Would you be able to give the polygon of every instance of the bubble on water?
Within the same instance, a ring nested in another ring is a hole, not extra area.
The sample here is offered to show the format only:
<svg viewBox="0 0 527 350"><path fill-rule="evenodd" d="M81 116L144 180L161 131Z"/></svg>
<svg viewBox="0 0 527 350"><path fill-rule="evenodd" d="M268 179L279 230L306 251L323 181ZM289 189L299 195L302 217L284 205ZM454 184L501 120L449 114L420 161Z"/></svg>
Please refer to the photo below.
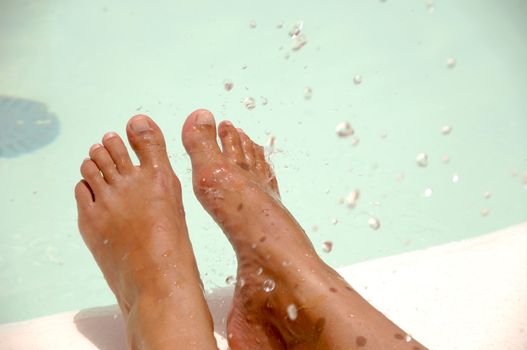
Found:
<svg viewBox="0 0 527 350"><path fill-rule="evenodd" d="M456 59L452 58L448 58L446 61L447 68L452 69L457 65L457 63Z"/></svg>
<svg viewBox="0 0 527 350"><path fill-rule="evenodd" d="M265 97L262 96L260 97L261 101L261 105L265 106L266 105L268 104L268 99Z"/></svg>
<svg viewBox="0 0 527 350"><path fill-rule="evenodd" d="M305 87L304 90L304 99L306 100L310 100L312 97L312 93L313 91L311 87Z"/></svg>
<svg viewBox="0 0 527 350"><path fill-rule="evenodd" d="M416 161L418 166L422 167L426 167L428 164L428 156L426 153L422 152L416 156Z"/></svg>
<svg viewBox="0 0 527 350"><path fill-rule="evenodd" d="M362 83L362 76L359 74L358 74L353 77L353 81L355 85L358 85Z"/></svg>
<svg viewBox="0 0 527 350"><path fill-rule="evenodd" d="M248 97L244 99L242 103L244 103L243 104L247 110L252 110L256 107L256 103L254 98L252 97Z"/></svg>
<svg viewBox="0 0 527 350"><path fill-rule="evenodd" d="M225 280L226 284L229 285L234 285L236 282L236 278L233 276L232 275L228 276Z"/></svg>
<svg viewBox="0 0 527 350"><path fill-rule="evenodd" d="M456 173L455 172L452 176L452 182L454 183L458 183L460 179L459 175Z"/></svg>
<svg viewBox="0 0 527 350"><path fill-rule="evenodd" d="M227 91L231 91L233 88L233 82L229 80L225 80L224 83L224 89Z"/></svg>
<svg viewBox="0 0 527 350"><path fill-rule="evenodd" d="M360 193L358 189L354 189L356 190L351 191L346 198L346 202L348 207L350 208L354 208L356 205L360 195Z"/></svg>
<svg viewBox="0 0 527 350"><path fill-rule="evenodd" d="M322 245L322 250L327 253L331 252L333 248L333 243L330 241L324 241Z"/></svg>
<svg viewBox="0 0 527 350"><path fill-rule="evenodd" d="M275 281L271 279L268 279L263 282L263 286L262 286L264 291L268 293L273 291L274 290L276 285Z"/></svg>
<svg viewBox="0 0 527 350"><path fill-rule="evenodd" d="M487 191L485 192L484 192L483 196L485 199L489 199L491 196L491 192Z"/></svg>
<svg viewBox="0 0 527 350"><path fill-rule="evenodd" d="M368 220L368 225L374 230L378 230L380 227L380 223L378 219L374 217L370 217Z"/></svg>
<svg viewBox="0 0 527 350"><path fill-rule="evenodd" d="M350 136L354 134L354 130L349 122L340 122L336 127L336 132L337 136L342 138Z"/></svg>
<svg viewBox="0 0 527 350"><path fill-rule="evenodd" d="M299 22L295 23L289 32L289 36L294 39L300 35L302 31L303 27L303 21L297 21Z"/></svg>
<svg viewBox="0 0 527 350"><path fill-rule="evenodd" d="M406 343L407 342L411 342L412 340L412 336L409 334L407 334L405 338Z"/></svg>
<svg viewBox="0 0 527 350"><path fill-rule="evenodd" d="M424 196L427 197L431 197L433 193L433 190L430 188L426 188L424 191Z"/></svg>
<svg viewBox="0 0 527 350"><path fill-rule="evenodd" d="M485 216L484 217L489 215L490 211L490 209L485 207L486 208L482 208L480 211L481 216Z"/></svg>
<svg viewBox="0 0 527 350"><path fill-rule="evenodd" d="M287 314L289 319L293 321L297 319L298 315L298 310L295 304L289 304L287 307Z"/></svg>
<svg viewBox="0 0 527 350"><path fill-rule="evenodd" d="M249 23L249 27L252 29L256 28L257 24L255 20L251 20Z"/></svg>
<svg viewBox="0 0 527 350"><path fill-rule="evenodd" d="M110 240L106 239L104 240L103 241L103 245L106 245L110 242L108 241Z"/></svg>
<svg viewBox="0 0 527 350"><path fill-rule="evenodd" d="M443 163L446 164L450 162L450 157L447 155L443 155L442 158L441 157Z"/></svg>
<svg viewBox="0 0 527 350"><path fill-rule="evenodd" d="M334 225L336 225L338 223L338 219L337 218L333 218L331 223Z"/></svg>
<svg viewBox="0 0 527 350"><path fill-rule="evenodd" d="M277 29L282 29L284 25L284 22L282 21L280 21L276 26Z"/></svg>
<svg viewBox="0 0 527 350"><path fill-rule="evenodd" d="M308 42L307 37L304 33L302 33L294 39L293 45L292 48L293 51L297 51L304 47L307 43Z"/></svg>
<svg viewBox="0 0 527 350"><path fill-rule="evenodd" d="M444 135L448 135L452 131L452 127L450 125L446 125L441 128L441 133Z"/></svg>
<svg viewBox="0 0 527 350"><path fill-rule="evenodd" d="M351 138L351 142L352 146L357 146L360 140L358 137L354 136Z"/></svg>

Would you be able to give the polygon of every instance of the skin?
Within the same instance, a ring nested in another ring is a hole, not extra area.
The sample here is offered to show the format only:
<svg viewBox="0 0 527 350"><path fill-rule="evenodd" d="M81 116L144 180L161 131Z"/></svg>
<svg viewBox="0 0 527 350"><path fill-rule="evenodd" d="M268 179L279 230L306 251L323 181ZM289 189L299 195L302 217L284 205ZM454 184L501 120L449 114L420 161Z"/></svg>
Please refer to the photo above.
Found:
<svg viewBox="0 0 527 350"><path fill-rule="evenodd" d="M182 140L192 162L194 192L205 209L221 227L235 250L238 261L238 274L232 308L227 324L229 346L234 350L303 349L351 350L356 349L426 349L414 340L406 341L406 334L363 299L333 270L318 257L311 243L298 223L281 203L276 179L264 156L263 148L252 141L245 133L228 122L221 122L217 132L213 115L205 109L190 114L183 127ZM185 223L179 182L170 167L162 134L158 127L147 116L135 116L127 126L128 138L142 165L134 167L120 138L114 132L104 136L102 145L92 146L89 160L85 160L80 170L84 178L76 187L80 231L116 296L127 322L131 349L216 349L212 333L212 322L201 291L201 284ZM138 120L143 128L133 128ZM221 150L216 140L218 134L221 141Z"/></svg>

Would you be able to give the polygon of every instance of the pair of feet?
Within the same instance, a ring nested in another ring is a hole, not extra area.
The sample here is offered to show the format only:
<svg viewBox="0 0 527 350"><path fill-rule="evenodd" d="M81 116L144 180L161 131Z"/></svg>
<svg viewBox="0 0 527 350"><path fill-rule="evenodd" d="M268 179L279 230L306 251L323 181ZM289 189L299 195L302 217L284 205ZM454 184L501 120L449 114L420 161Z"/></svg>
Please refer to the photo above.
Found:
<svg viewBox="0 0 527 350"><path fill-rule="evenodd" d="M182 140L192 162L194 191L201 204L221 227L236 251L238 262L238 273L233 305L227 324L228 341L231 349L353 349L357 348L386 349L425 349L414 341L406 342L403 332L363 300L337 273L322 262L302 229L280 202L277 182L260 146L256 145L245 133L228 122L219 123L218 134L223 148L216 143L216 125L211 112L199 110L190 115L183 126ZM213 324L203 294L202 286L186 225L179 181L171 168L161 130L150 118L140 115L131 119L127 126L128 139L140 162L139 166L133 165L122 139L116 133L107 133L100 144L91 146L88 158L81 165L82 179L75 188L79 216L79 229L116 297L125 318L131 349L217 349L213 333Z"/></svg>

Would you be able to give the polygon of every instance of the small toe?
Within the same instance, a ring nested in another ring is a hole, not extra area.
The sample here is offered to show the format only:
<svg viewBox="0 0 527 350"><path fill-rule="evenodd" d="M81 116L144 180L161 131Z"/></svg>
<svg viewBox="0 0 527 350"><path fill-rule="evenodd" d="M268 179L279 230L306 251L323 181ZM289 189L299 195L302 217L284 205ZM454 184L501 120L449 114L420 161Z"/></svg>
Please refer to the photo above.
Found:
<svg viewBox="0 0 527 350"><path fill-rule="evenodd" d="M255 167L256 157L255 147L253 142L243 130L238 128L237 130L240 138L243 151L244 155L244 160L248 167L252 169Z"/></svg>
<svg viewBox="0 0 527 350"><path fill-rule="evenodd" d="M118 175L117 169L115 164L109 153L105 147L99 144L94 144L89 151L89 155L90 157L101 171L105 180L109 183L113 183Z"/></svg>
<svg viewBox="0 0 527 350"><path fill-rule="evenodd" d="M245 164L245 158L240 137L236 128L228 121L223 121L219 126L218 130L218 134L220 138L222 145L222 151L225 156L233 161L237 164L247 169L247 164Z"/></svg>
<svg viewBox="0 0 527 350"><path fill-rule="evenodd" d="M103 145L104 145L109 153L115 164L119 173L124 174L130 173L133 168L133 164L130 157L125 145L123 141L119 135L113 132L110 132L105 134L102 140Z"/></svg>
<svg viewBox="0 0 527 350"><path fill-rule="evenodd" d="M191 159L193 167L199 166L216 159L222 154L216 140L216 127L214 117L208 110L200 109L190 114L187 118L183 127L182 134L182 138L184 146Z"/></svg>
<svg viewBox="0 0 527 350"><path fill-rule="evenodd" d="M77 203L79 209L88 207L93 203L94 199L93 194L86 181L82 180L76 184L75 189L75 196Z"/></svg>
<svg viewBox="0 0 527 350"><path fill-rule="evenodd" d="M156 168L160 166L170 166L166 149L166 146L164 138L160 129L148 116L142 115L137 115L130 119L127 126L127 134L130 144L137 155L142 167Z"/></svg>
<svg viewBox="0 0 527 350"><path fill-rule="evenodd" d="M99 169L93 160L88 158L84 160L80 168L81 174L88 184L94 193L96 199L98 192L102 190L106 184Z"/></svg>

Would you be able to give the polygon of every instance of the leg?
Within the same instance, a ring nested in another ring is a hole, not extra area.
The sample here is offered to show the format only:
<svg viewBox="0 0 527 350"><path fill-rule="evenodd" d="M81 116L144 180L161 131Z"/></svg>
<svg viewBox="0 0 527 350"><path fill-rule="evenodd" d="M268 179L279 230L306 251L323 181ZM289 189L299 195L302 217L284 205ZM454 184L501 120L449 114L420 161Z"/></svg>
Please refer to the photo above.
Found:
<svg viewBox="0 0 527 350"><path fill-rule="evenodd" d="M218 133L222 143L222 151L216 143L216 130L213 116L208 111L200 110L190 115L183 128L183 142L192 160L194 191L204 207L222 228L236 251L238 262L238 274L233 305L228 322L229 343L232 349L329 349L333 350L368 349L401 349L416 350L425 348L414 340L407 339L404 332L375 309L356 292L332 269L318 257L311 243L300 226L280 202L276 179L264 158L263 149L251 141L247 135L227 122L220 123Z"/></svg>
<svg viewBox="0 0 527 350"><path fill-rule="evenodd" d="M89 153L90 157L82 163L81 172L84 179L76 185L75 192L78 208L79 229L85 242L91 251L116 297L126 321L129 340L132 349L204 349L217 349L213 333L211 317L203 296L202 287L185 222L179 181L170 167L162 134L157 125L145 115L132 118L127 127L128 138L140 161L140 166L133 166L123 141L116 133L107 133L101 143L92 146Z"/></svg>

